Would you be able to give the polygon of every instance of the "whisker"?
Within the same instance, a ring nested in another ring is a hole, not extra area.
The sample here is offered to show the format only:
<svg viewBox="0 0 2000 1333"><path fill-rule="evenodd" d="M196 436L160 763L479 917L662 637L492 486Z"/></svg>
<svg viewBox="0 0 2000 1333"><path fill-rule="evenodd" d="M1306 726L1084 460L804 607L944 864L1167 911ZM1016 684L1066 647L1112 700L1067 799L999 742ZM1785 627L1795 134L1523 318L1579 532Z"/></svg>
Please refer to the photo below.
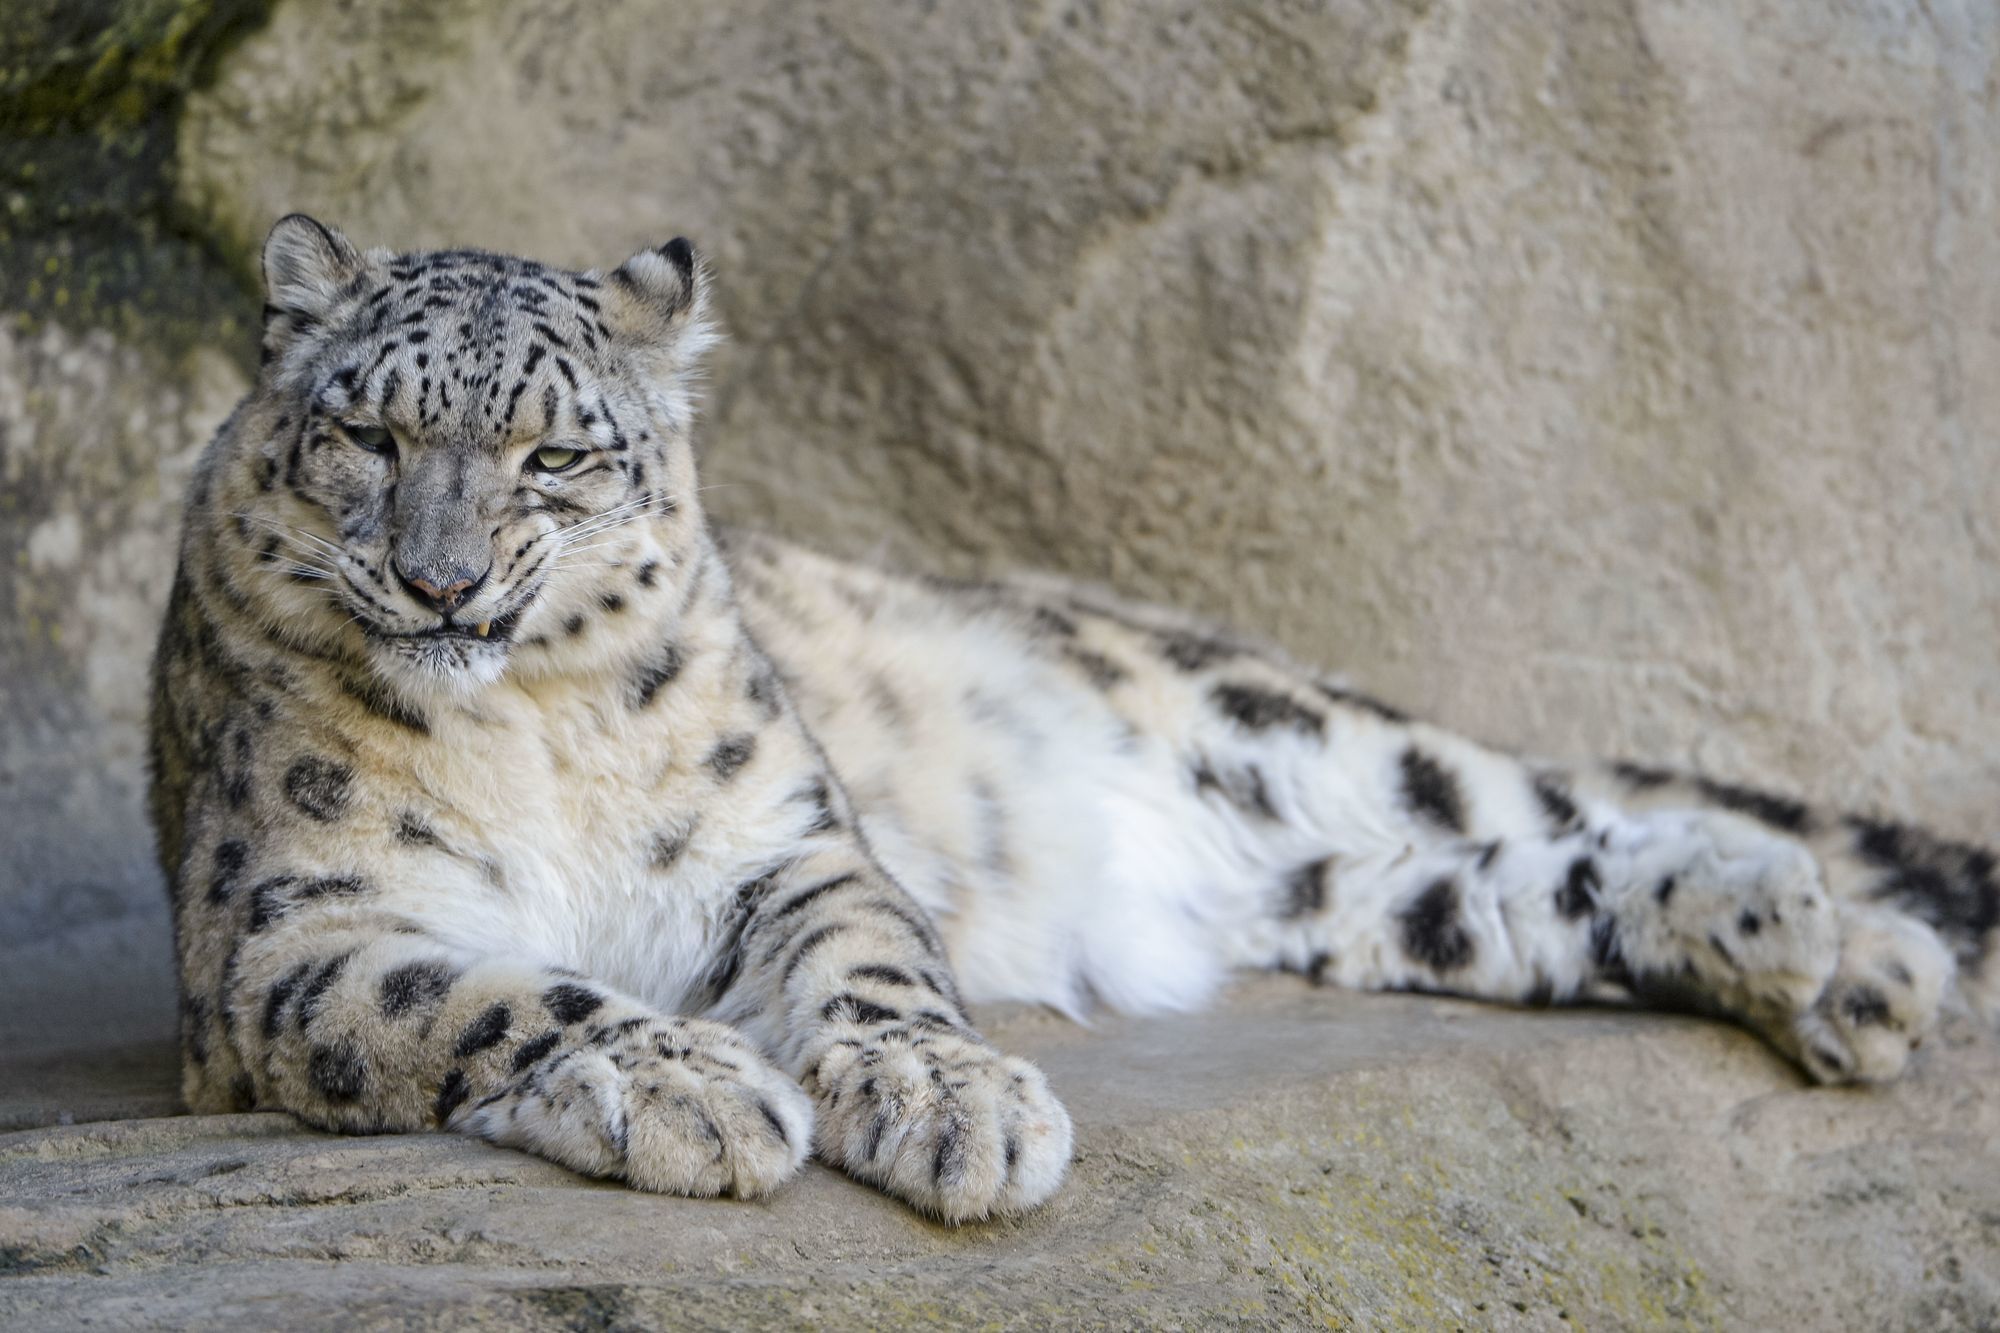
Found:
<svg viewBox="0 0 2000 1333"><path fill-rule="evenodd" d="M551 538L574 540L648 516L658 502L672 498L655 495L647 495L620 504L602 512L550 530L533 540L537 542Z"/></svg>
<svg viewBox="0 0 2000 1333"><path fill-rule="evenodd" d="M318 536L266 516L247 511L233 511L234 516L262 527L284 538L306 542L335 557L345 556L344 550L336 544Z"/></svg>
<svg viewBox="0 0 2000 1333"><path fill-rule="evenodd" d="M558 528L557 532L585 526L604 520L618 517L630 513L644 511L652 505L656 497L649 495L635 498L594 514L588 515L572 523Z"/></svg>
<svg viewBox="0 0 2000 1333"><path fill-rule="evenodd" d="M274 532L274 536L286 547L303 556L316 559L337 555L337 552L329 551L321 547L309 544L290 534L281 532Z"/></svg>
<svg viewBox="0 0 2000 1333"><path fill-rule="evenodd" d="M649 515L642 511L619 515L615 517L565 528L555 535L559 538L558 544L580 540L638 521Z"/></svg>

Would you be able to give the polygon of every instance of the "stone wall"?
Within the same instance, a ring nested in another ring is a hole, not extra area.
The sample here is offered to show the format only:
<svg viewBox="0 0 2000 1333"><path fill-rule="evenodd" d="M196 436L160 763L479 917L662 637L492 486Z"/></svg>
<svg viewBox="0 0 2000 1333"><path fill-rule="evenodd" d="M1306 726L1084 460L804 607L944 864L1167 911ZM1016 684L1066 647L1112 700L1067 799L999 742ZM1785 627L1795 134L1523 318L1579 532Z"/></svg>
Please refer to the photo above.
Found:
<svg viewBox="0 0 2000 1333"><path fill-rule="evenodd" d="M1047 564L1239 620L1399 701L1496 741L1560 754L1639 753L1990 833L2000 782L2000 242L2000 12L1982 2L1484 0L1011 4L386 1L32 1L0 21L2 131L0 421L0 821L0 1045L163 1030L166 934L137 805L139 680L169 568L173 498L193 452L247 382L255 246L272 216L305 207L371 244L472 243L591 265L685 232L713 257L732 340L715 362L703 448L713 509L849 552L948 568ZM62 69L95 71L88 97L52 102ZM101 10L103 33L63 29Z"/></svg>

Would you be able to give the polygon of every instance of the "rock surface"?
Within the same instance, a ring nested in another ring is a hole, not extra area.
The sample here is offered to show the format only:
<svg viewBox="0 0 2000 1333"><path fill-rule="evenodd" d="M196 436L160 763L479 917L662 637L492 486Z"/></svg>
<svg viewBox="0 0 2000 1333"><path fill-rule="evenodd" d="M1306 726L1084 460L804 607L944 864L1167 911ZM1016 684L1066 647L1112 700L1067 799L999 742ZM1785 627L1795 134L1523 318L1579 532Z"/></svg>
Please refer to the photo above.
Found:
<svg viewBox="0 0 2000 1333"><path fill-rule="evenodd" d="M669 1199L584 1180L527 1157L448 1136L325 1138L276 1115L121 1120L0 1135L0 1325L19 1328L522 1327L1127 1328L1131 1327L1600 1328L1665 1327L1980 1329L2000 1319L2000 1044L1964 1028L1927 1047L1911 1080L1881 1092L1811 1090L1749 1036L1698 1021L1581 1010L1530 1015L1421 997L1358 997L1265 978L1205 1016L1080 1026L1026 1012L988 1022L1000 1042L1040 1060L1078 1118L1080 1152L1072 1181L1049 1207L1026 1220L950 1230L817 1166L765 1204ZM44 1116L74 1105L57 1095L39 1102Z"/></svg>

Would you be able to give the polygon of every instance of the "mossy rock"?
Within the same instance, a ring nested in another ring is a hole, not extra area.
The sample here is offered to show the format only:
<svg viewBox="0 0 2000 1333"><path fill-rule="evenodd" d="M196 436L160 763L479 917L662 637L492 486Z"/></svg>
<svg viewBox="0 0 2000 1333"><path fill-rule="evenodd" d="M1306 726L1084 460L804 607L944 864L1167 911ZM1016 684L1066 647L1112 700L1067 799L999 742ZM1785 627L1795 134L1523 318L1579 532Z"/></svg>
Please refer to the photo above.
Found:
<svg viewBox="0 0 2000 1333"><path fill-rule="evenodd" d="M176 120L184 97L207 77L217 53L267 15L271 0L18 0L0 13L0 305L24 328L52 319L77 328L108 327L139 343L177 348L210 340L247 359L251 345L239 260L225 254L174 203Z"/></svg>

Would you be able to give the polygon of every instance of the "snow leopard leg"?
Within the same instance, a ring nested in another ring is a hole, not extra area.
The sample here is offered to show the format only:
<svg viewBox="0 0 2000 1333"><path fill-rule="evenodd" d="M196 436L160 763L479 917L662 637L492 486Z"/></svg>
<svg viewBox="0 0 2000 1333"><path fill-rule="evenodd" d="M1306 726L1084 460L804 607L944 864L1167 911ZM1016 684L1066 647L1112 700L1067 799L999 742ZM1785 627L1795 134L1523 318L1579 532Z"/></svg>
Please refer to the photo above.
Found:
<svg viewBox="0 0 2000 1333"><path fill-rule="evenodd" d="M246 923L221 972L218 1006L248 1081L236 1101L286 1110L318 1128L361 1133L446 1128L532 1152L589 1175L619 1177L640 1188L680 1194L755 1197L770 1192L800 1168L811 1144L813 1112L809 1098L743 1036L719 1023L662 1014L582 977L522 961L470 956L386 914L377 918L353 905L367 890L356 882L277 874L242 894Z"/></svg>
<svg viewBox="0 0 2000 1333"><path fill-rule="evenodd" d="M1060 650L1115 666L1099 673L1109 702L1139 734L1164 744L1203 813L1188 848L1213 860L1211 894L1235 963L1293 968L1336 983L1365 988L1425 988L1515 1002L1567 1001L1616 984L1647 1002L1726 1015L1758 1031L1823 1081L1893 1078L1932 1023L1954 965L1937 929L1963 921L1961 958L1989 956L1994 906L1990 857L1857 821L1829 824L1831 842L1762 818L1737 788L1659 785L1654 809L1624 801L1633 792L1496 752L1326 681L1261 650L1156 612L1069 598ZM1868 891L1831 893L1860 867L1873 877ZM1248 901L1228 897L1237 878L1253 885Z"/></svg>
<svg viewBox="0 0 2000 1333"><path fill-rule="evenodd" d="M1319 846L1279 878L1272 960L1351 986L1427 988L1522 1002L1565 1001L1611 982L1650 1003L1729 1016L1760 1033L1824 1082L1894 1078L1932 1024L1953 963L1933 928L1909 914L1829 892L1823 867L1803 840L1710 800L1636 811L1600 798L1555 770L1532 766L1438 730L1328 698L1322 752L1266 760L1267 800L1290 803L1297 824L1320 835ZM1217 752L1248 739L1237 724Z"/></svg>
<svg viewBox="0 0 2000 1333"><path fill-rule="evenodd" d="M843 831L805 843L794 860L739 889L710 984L710 1013L751 1033L801 1080L817 1105L815 1147L820 1159L951 1222L1024 1211L1051 1196L1066 1174L1072 1149L1072 1123L1036 1066L995 1049L975 1030L961 1003L942 940L923 910L875 862L859 838Z"/></svg>

